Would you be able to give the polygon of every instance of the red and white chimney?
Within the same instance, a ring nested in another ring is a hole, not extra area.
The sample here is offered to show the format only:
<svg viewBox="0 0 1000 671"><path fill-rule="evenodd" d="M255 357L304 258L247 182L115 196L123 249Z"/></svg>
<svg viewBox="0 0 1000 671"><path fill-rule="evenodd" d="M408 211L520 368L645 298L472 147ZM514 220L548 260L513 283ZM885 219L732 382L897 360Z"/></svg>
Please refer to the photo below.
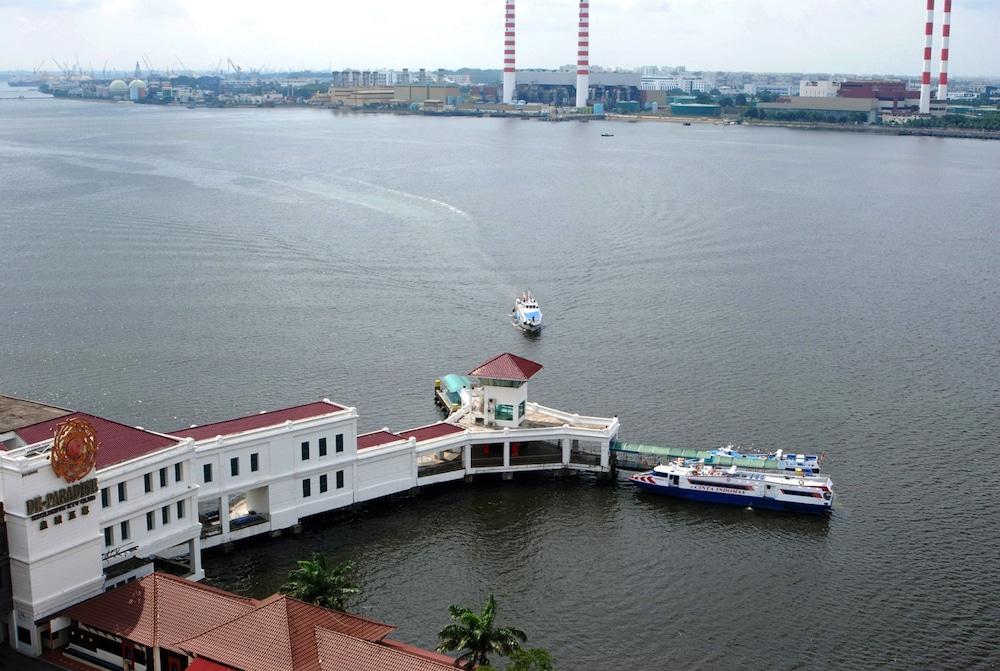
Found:
<svg viewBox="0 0 1000 671"><path fill-rule="evenodd" d="M937 97L939 101L946 101L948 93L948 70L951 12L952 0L944 0L943 35L941 54L940 71L938 93Z"/></svg>
<svg viewBox="0 0 1000 671"><path fill-rule="evenodd" d="M503 90L503 102L510 105L513 101L516 89L515 56L515 0L505 0L505 7L506 11L505 18L504 45Z"/></svg>
<svg viewBox="0 0 1000 671"><path fill-rule="evenodd" d="M587 106L589 91L589 0L579 0L579 23L577 65L576 101L576 108L582 108Z"/></svg>
<svg viewBox="0 0 1000 671"><path fill-rule="evenodd" d="M927 0L927 16L925 26L925 44L923 56L923 69L921 82L919 110L920 114L930 114L931 70L932 49L933 41L934 9L935 0Z"/></svg>

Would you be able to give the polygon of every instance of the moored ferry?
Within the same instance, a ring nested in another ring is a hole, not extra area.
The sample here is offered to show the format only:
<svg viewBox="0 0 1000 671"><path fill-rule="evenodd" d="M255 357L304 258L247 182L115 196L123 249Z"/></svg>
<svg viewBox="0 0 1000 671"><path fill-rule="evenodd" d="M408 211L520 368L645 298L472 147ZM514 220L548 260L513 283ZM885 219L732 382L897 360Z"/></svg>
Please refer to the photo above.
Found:
<svg viewBox="0 0 1000 671"><path fill-rule="evenodd" d="M834 495L830 478L825 476L807 476L789 473L753 472L733 468L721 469L698 462L679 460L666 465L660 465L649 471L631 476L630 482L641 489L652 492L681 498L748 507L818 514L829 513L832 509Z"/></svg>

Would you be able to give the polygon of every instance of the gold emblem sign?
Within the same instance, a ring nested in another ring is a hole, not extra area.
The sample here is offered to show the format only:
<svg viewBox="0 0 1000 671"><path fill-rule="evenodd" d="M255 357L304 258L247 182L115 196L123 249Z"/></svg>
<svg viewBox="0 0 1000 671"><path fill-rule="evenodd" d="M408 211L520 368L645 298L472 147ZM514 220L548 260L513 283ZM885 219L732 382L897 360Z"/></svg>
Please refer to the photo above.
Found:
<svg viewBox="0 0 1000 671"><path fill-rule="evenodd" d="M54 434L54 440L50 455L50 460L53 471L67 482L72 483L78 481L94 469L99 445L95 429L90 423L79 417L75 417L58 424Z"/></svg>

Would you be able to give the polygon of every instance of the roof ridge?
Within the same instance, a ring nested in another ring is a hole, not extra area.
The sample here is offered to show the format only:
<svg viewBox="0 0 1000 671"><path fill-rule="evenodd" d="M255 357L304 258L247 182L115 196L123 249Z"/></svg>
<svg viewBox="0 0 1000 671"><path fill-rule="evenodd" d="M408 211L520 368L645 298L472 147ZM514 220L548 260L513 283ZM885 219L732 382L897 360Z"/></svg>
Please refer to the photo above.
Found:
<svg viewBox="0 0 1000 671"><path fill-rule="evenodd" d="M386 623L359 615L357 615L319 605L309 603L288 595L282 594L280 595L288 601L292 601L310 608L320 609L336 616L346 616L350 618L361 620L373 624L388 627L397 628L393 625L390 625Z"/></svg>
<svg viewBox="0 0 1000 671"><path fill-rule="evenodd" d="M81 416L98 420L133 430L139 431L160 437L168 438L177 442L181 442L176 435L165 434L144 428L127 424L122 422L83 411L70 411L70 414L59 417L51 418L20 427L14 430L15 433L49 422L61 420L65 421L75 416Z"/></svg>
<svg viewBox="0 0 1000 671"><path fill-rule="evenodd" d="M345 410L347 406L342 406L331 401L328 399L324 398L318 400L295 404L290 406L257 412L224 419L197 424L194 428L203 428L208 426L246 419L283 412L319 403L328 405L338 410L331 410L331 413ZM176 431L183 431L191 429L191 426L185 426L177 429Z"/></svg>
<svg viewBox="0 0 1000 671"><path fill-rule="evenodd" d="M181 641L177 642L176 646L181 646L193 640L200 638L227 626L231 625L238 620L254 615L278 602L278 600L268 602L267 600L260 602L248 599L253 607L251 611L237 615L232 618ZM287 623L287 610L285 616Z"/></svg>
<svg viewBox="0 0 1000 671"><path fill-rule="evenodd" d="M222 596L245 602L252 605L259 602L251 597L247 597L199 582L193 581L186 578L158 571L152 574L177 584Z"/></svg>

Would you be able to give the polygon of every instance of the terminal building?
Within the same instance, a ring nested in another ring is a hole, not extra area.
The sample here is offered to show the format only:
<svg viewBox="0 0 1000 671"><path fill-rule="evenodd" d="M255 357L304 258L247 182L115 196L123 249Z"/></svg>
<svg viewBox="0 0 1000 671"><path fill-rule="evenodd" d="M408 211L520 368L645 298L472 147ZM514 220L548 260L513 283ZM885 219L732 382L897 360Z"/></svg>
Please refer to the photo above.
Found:
<svg viewBox="0 0 1000 671"><path fill-rule="evenodd" d="M542 369L541 365L506 352L469 371L467 384L456 391L447 419L402 431L381 430L359 434L357 409L326 400L195 426L158 431L122 424L99 416L0 395L0 494L9 558L0 550L0 626L5 644L32 656L65 648L72 641L74 619L66 614L72 606L119 586L149 579L157 570L190 581L202 580L201 549L297 527L304 518L429 485L493 473L512 478L517 472L560 470L602 474L611 472L610 447L620 431L617 417L584 416L542 406L528 399L528 381Z"/></svg>

